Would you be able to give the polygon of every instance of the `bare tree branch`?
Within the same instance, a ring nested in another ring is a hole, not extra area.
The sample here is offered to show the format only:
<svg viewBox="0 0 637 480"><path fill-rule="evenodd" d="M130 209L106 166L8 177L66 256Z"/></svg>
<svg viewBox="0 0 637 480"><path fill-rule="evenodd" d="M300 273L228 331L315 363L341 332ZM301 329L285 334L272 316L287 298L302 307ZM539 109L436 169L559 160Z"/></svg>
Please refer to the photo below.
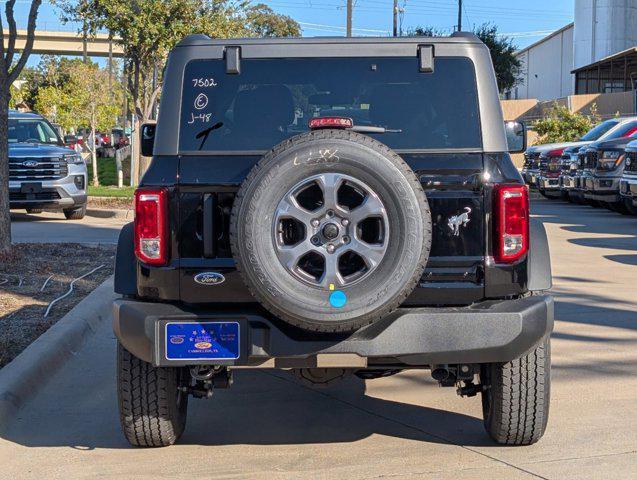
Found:
<svg viewBox="0 0 637 480"><path fill-rule="evenodd" d="M144 114L145 112L144 118L146 119L150 118L152 113L152 109L158 96L161 91L161 86L157 86L154 91L153 91L147 104L145 110Z"/></svg>
<svg viewBox="0 0 637 480"><path fill-rule="evenodd" d="M8 77L8 82L10 86L15 81L25 65L32 50L35 37L35 32L38 10L41 4L42 0L32 0L31 7L29 13L27 31L27 38L24 49L15 67L10 70ZM7 70L9 70L10 66L7 66Z"/></svg>
<svg viewBox="0 0 637 480"><path fill-rule="evenodd" d="M17 29L14 14L14 7L17 0L9 0L6 5L6 17L9 28L9 37L7 46L6 51L6 55L5 62L8 70L12 66L15 50L15 46L17 34Z"/></svg>

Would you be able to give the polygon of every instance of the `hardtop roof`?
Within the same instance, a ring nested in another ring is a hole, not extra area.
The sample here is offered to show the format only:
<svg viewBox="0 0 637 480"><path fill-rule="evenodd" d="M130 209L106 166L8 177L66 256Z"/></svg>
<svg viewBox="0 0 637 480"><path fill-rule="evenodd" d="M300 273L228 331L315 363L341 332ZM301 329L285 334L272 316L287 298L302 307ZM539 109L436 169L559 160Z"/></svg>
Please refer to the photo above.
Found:
<svg viewBox="0 0 637 480"><path fill-rule="evenodd" d="M428 37L424 36L406 37L315 37L242 38L213 39L203 34L188 35L178 43L176 47L209 46L271 45L292 44L355 44L366 45L391 44L482 44L481 40L474 34L469 32L455 32L447 37Z"/></svg>

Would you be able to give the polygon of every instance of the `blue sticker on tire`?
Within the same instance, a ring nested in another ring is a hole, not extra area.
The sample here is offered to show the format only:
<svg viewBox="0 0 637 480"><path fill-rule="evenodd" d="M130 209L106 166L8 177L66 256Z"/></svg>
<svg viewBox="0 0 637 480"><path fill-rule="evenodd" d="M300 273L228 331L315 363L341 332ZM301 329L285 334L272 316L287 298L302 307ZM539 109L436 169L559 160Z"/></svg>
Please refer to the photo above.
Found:
<svg viewBox="0 0 637 480"><path fill-rule="evenodd" d="M179 323L166 323L165 330L165 355L167 360L235 360L239 358L240 347L239 322L207 322L199 323L195 322Z"/></svg>
<svg viewBox="0 0 637 480"><path fill-rule="evenodd" d="M347 298L344 292L340 291L341 290L336 290L331 293L329 297L329 301L331 306L335 308L342 308L347 302Z"/></svg>

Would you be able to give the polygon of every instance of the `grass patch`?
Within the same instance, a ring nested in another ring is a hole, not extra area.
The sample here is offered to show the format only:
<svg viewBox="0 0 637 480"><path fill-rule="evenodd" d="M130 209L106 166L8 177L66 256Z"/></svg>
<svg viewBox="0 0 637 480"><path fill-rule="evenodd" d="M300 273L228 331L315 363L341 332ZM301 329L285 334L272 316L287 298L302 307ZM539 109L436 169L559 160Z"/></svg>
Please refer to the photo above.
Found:
<svg viewBox="0 0 637 480"><path fill-rule="evenodd" d="M92 186L92 165L89 161L87 165L88 171L88 196L95 196L116 197L120 198L133 196L134 188L126 185L130 185L130 160L126 160L122 162L124 188L117 188L117 172L115 159L113 157L97 158L98 174L100 186L96 187Z"/></svg>
<svg viewBox="0 0 637 480"><path fill-rule="evenodd" d="M107 186L103 185L96 187L89 185L88 188L88 195L91 196L112 197L123 198L132 198L134 193L135 188L126 186L122 188L118 188L115 186Z"/></svg>

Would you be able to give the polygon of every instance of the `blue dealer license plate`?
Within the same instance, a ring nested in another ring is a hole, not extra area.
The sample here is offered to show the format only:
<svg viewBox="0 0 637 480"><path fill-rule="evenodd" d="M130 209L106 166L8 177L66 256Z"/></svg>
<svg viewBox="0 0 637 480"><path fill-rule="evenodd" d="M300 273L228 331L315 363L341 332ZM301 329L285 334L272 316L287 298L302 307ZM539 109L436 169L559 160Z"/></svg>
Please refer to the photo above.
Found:
<svg viewBox="0 0 637 480"><path fill-rule="evenodd" d="M240 349L239 332L239 322L189 322L185 323L177 322L166 323L165 330L165 351L167 360L234 360L239 358Z"/></svg>

